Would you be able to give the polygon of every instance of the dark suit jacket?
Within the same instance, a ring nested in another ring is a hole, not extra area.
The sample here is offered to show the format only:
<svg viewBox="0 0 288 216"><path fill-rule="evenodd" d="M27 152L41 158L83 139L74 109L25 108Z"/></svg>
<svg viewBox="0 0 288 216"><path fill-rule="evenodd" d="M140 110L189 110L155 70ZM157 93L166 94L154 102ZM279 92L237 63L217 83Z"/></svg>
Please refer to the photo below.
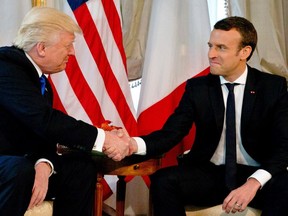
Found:
<svg viewBox="0 0 288 216"><path fill-rule="evenodd" d="M286 80L282 77L261 72L248 66L248 73L243 102L241 121L241 134L243 146L249 155L257 161L261 163L263 169L269 172L273 175L280 171L286 170L288 163L288 104ZM209 75L188 80L184 94L178 106L175 111L169 118L162 129L146 136L142 136L147 146L147 155L159 155L169 150L174 146L181 141L184 136L186 136L194 122L196 126L196 137L191 150L186 158L192 163L201 163L210 161L216 149L219 142L223 126L225 109L219 77L211 74Z"/></svg>
<svg viewBox="0 0 288 216"><path fill-rule="evenodd" d="M48 101L41 95L39 77L38 73L23 51L13 47L2 47L0 50L0 139L0 154L7 155L25 155L33 161L43 157L51 160L57 170L56 143L85 151L91 151L97 136L97 129L94 127L81 121L78 121L71 117L57 110L52 108L52 93L50 85L47 86L48 90Z"/></svg>

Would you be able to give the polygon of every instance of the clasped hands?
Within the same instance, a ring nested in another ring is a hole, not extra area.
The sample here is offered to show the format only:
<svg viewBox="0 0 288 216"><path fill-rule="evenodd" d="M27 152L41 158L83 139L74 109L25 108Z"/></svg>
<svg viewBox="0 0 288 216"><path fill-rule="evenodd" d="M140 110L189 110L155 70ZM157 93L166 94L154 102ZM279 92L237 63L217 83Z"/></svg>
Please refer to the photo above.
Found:
<svg viewBox="0 0 288 216"><path fill-rule="evenodd" d="M129 136L128 132L124 129L116 129L109 131L105 131L105 139L103 147L103 153L107 155L110 159L111 158L116 161L120 161L127 156L129 156L136 152L137 152L137 145L135 140Z"/></svg>

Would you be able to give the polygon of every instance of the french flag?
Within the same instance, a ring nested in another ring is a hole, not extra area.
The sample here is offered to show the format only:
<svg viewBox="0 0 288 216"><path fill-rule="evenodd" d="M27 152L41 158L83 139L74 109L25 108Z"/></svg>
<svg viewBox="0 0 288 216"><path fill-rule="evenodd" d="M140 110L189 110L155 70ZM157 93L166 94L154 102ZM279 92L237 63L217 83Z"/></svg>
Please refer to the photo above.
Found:
<svg viewBox="0 0 288 216"><path fill-rule="evenodd" d="M144 135L161 128L169 116L174 110L178 104L184 91L186 80L192 77L203 75L209 73L209 65L207 53L208 49L207 43L209 39L210 31L210 25L207 1L188 0L182 1L176 0L152 1L152 8L149 26L148 38L145 56L140 97L138 108L138 129L139 134ZM194 138L195 128L193 128L188 136L178 145L169 151L162 160L162 166L164 167L177 164L176 157L190 148Z"/></svg>

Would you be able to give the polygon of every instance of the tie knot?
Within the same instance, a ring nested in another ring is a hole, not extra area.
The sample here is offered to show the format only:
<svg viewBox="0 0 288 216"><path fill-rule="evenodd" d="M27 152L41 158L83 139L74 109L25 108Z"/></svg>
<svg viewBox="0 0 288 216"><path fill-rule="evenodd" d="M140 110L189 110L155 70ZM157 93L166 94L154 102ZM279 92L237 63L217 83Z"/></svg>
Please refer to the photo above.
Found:
<svg viewBox="0 0 288 216"><path fill-rule="evenodd" d="M229 92L233 92L234 91L234 87L237 85L240 85L237 83L225 83L226 86L229 91Z"/></svg>

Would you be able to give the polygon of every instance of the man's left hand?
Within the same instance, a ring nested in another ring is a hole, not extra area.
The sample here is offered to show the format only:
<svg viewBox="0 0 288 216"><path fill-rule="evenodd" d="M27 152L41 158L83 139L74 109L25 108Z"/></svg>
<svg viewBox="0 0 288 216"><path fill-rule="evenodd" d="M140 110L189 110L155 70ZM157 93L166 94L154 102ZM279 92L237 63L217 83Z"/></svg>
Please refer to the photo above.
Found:
<svg viewBox="0 0 288 216"><path fill-rule="evenodd" d="M255 196L257 192L261 185L260 184L255 178L251 178L246 181L246 183L232 191L230 193L225 199L222 205L222 209L227 213L231 213L230 212L234 213L238 211L240 212L244 211L250 202Z"/></svg>
<svg viewBox="0 0 288 216"><path fill-rule="evenodd" d="M41 204L44 200L46 196L48 190L48 186L49 178L51 172L51 168L49 164L45 162L39 162L35 167L35 178L33 187L32 191L32 195L28 208L29 209L33 208L33 207Z"/></svg>

